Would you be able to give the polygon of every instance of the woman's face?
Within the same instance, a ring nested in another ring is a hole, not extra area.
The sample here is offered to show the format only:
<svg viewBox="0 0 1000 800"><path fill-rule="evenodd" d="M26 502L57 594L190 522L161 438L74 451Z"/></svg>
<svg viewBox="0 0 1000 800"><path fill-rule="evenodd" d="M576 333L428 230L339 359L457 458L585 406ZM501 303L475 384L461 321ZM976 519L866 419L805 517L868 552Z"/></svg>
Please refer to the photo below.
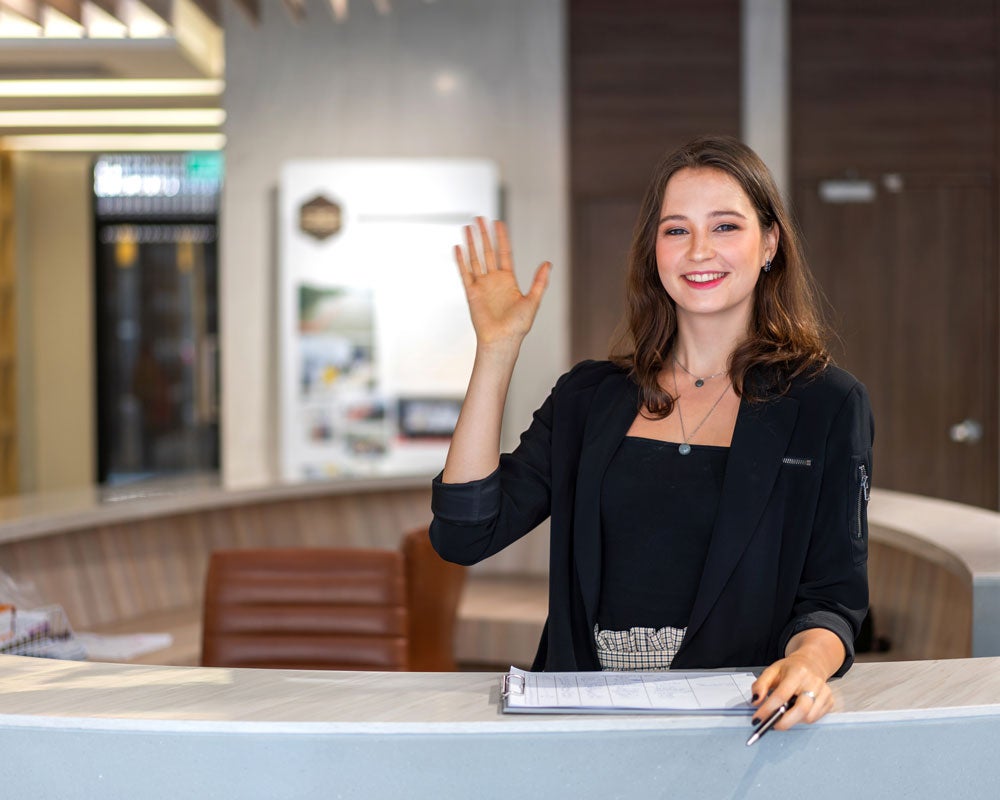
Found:
<svg viewBox="0 0 1000 800"><path fill-rule="evenodd" d="M753 305L753 293L763 265L776 252L778 238L777 225L763 232L753 205L739 184L726 172L712 167L682 168L671 177L664 192L655 249L659 278L676 305L679 317L687 314L731 319L734 314L747 324Z"/></svg>

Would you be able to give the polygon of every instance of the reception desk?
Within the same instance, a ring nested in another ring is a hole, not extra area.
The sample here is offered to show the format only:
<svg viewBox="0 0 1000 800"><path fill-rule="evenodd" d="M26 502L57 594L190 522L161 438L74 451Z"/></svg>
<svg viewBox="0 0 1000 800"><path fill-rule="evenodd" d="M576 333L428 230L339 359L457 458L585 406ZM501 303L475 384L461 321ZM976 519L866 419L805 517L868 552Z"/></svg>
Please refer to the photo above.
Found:
<svg viewBox="0 0 1000 800"><path fill-rule="evenodd" d="M0 785L5 796L76 798L399 798L619 797L776 798L995 798L1000 784L1000 658L861 664L833 684L837 709L817 724L769 734L753 747L744 746L751 727L748 718L671 716L514 716L499 714L497 673L432 674L299 672L57 662L0 656Z"/></svg>
<svg viewBox="0 0 1000 800"><path fill-rule="evenodd" d="M272 546L397 547L404 532L430 521L430 477L396 476L230 489L217 485L164 484L0 499L0 568L19 581L31 581L45 602L62 604L76 630L118 633L165 631L173 633L176 646L169 654L150 654L151 663L197 664L200 610L207 560L213 549ZM1000 513L876 488L871 496L869 573L876 632L892 644L888 653L873 656L907 660L1000 656ZM530 665L547 611L547 536L541 530L473 569L459 611L455 656L463 665Z"/></svg>

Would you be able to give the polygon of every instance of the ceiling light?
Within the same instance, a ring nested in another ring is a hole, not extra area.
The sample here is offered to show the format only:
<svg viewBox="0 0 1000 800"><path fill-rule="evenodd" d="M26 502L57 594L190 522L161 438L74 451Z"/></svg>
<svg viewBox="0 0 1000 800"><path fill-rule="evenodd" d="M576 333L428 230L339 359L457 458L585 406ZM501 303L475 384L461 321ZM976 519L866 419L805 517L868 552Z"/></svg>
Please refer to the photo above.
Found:
<svg viewBox="0 0 1000 800"><path fill-rule="evenodd" d="M16 151L102 152L159 151L211 151L224 149L225 136L218 133L194 134L167 133L163 134L47 134L0 137L0 149Z"/></svg>
<svg viewBox="0 0 1000 800"><path fill-rule="evenodd" d="M97 109L0 111L0 128L77 127L217 127L224 123L225 111L215 108L198 108L194 109Z"/></svg>
<svg viewBox="0 0 1000 800"><path fill-rule="evenodd" d="M111 79L89 80L41 80L0 80L0 97L112 97L217 96L222 94L224 81L216 79Z"/></svg>

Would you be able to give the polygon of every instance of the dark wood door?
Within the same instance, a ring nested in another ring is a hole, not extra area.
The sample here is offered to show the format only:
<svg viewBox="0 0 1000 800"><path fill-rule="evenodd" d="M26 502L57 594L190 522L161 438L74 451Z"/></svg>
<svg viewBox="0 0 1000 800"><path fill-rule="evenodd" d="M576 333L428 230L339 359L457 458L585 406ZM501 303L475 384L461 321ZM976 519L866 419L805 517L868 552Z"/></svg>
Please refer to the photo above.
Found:
<svg viewBox="0 0 1000 800"><path fill-rule="evenodd" d="M996 189L989 174L953 175L892 175L871 175L852 181L800 180L796 186L796 202L813 270L832 308L832 322L841 339L836 348L837 361L868 385L876 420L874 482L878 486L996 508L998 480L997 268Z"/></svg>
<svg viewBox="0 0 1000 800"><path fill-rule="evenodd" d="M574 360L606 357L624 306L625 265L635 219L649 176L662 155L692 137L707 133L738 134L740 114L740 3L736 0L672 0L667 4L637 0L571 0L567 5L568 21L570 174L572 234L571 354Z"/></svg>

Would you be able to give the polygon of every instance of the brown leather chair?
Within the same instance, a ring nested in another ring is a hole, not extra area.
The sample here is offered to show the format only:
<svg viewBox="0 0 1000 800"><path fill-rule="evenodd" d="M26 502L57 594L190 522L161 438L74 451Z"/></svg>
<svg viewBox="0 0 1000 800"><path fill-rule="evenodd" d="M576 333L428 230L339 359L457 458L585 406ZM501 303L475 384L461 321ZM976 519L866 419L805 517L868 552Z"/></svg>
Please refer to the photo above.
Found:
<svg viewBox="0 0 1000 800"><path fill-rule="evenodd" d="M211 557L206 580L202 641L202 664L207 666L398 671L408 669L408 623L404 564L401 553L382 550L290 548L214 551Z"/></svg>
<svg viewBox="0 0 1000 800"><path fill-rule="evenodd" d="M402 550L406 569L407 591L410 625L409 659L411 671L456 671L453 642L458 609L466 574L466 568L443 560L432 547L427 527L409 531L403 539Z"/></svg>
<svg viewBox="0 0 1000 800"><path fill-rule="evenodd" d="M426 527L406 534L400 551L341 548L309 548L222 550L212 553L207 573L202 636L202 664L208 666L315 669L444 671L455 669L452 646L456 612L465 574L464 568L444 562L431 548Z"/></svg>

